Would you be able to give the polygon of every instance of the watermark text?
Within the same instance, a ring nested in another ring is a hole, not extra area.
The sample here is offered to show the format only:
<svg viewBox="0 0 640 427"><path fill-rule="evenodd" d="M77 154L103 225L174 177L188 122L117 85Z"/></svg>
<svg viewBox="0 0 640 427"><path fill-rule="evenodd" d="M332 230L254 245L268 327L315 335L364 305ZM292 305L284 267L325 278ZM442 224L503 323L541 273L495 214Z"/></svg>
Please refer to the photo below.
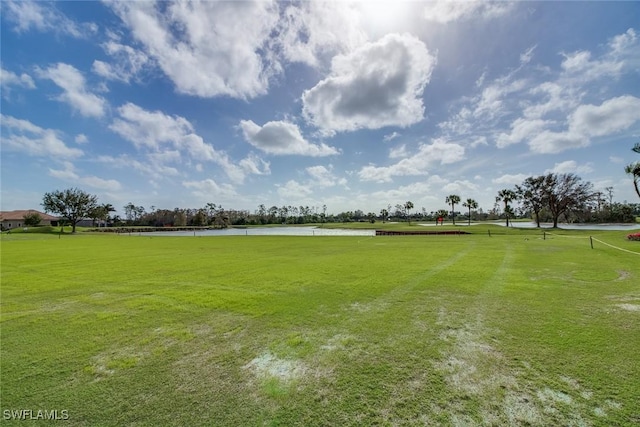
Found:
<svg viewBox="0 0 640 427"><path fill-rule="evenodd" d="M5 420L69 420L69 415L68 410L64 409L60 410L56 409L39 409L35 410L31 409L6 409L2 411L2 418Z"/></svg>

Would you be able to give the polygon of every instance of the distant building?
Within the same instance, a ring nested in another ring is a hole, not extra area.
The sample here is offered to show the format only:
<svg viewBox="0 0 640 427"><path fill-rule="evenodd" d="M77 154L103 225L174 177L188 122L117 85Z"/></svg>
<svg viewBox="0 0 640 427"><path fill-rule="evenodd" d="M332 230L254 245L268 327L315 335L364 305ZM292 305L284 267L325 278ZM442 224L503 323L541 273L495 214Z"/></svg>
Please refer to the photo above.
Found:
<svg viewBox="0 0 640 427"><path fill-rule="evenodd" d="M2 229L4 230L24 227L24 216L36 213L40 215L41 221L39 225L44 226L57 226L59 223L59 218L41 212L36 210L16 210L12 211L0 211L0 217Z"/></svg>

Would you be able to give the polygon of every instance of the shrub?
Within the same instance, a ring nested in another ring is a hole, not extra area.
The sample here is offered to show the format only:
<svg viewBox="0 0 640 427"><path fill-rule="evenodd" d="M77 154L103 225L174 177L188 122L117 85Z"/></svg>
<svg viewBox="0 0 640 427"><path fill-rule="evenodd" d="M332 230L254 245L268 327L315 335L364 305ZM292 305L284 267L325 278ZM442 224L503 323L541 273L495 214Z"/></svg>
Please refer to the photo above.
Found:
<svg viewBox="0 0 640 427"><path fill-rule="evenodd" d="M640 233L636 233L634 234L630 234L626 237L630 240L635 241L640 241Z"/></svg>

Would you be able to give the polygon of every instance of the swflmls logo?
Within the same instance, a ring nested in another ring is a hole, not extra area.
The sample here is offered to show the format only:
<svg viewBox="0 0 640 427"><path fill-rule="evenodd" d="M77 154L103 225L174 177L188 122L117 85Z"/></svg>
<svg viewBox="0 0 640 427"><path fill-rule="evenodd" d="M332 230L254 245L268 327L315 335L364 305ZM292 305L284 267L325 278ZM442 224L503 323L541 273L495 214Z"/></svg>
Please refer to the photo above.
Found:
<svg viewBox="0 0 640 427"><path fill-rule="evenodd" d="M27 409L11 410L3 410L3 419L6 420L69 420L68 410L33 410Z"/></svg>

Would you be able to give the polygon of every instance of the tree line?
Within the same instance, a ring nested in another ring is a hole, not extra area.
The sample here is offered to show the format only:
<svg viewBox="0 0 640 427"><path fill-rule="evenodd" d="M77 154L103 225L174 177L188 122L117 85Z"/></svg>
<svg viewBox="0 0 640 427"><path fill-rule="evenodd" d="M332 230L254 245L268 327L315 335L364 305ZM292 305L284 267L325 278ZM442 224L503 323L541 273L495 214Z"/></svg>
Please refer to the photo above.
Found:
<svg viewBox="0 0 640 427"><path fill-rule="evenodd" d="M369 222L382 221L432 221L447 217L455 225L456 217L461 217L467 221L505 219L508 226L513 218L531 218L540 227L541 222L552 222L555 228L559 222L635 222L635 215L640 215L640 204L623 204L613 202L613 187L606 187L605 192L593 190L593 185L574 174L550 174L528 177L521 184L498 191L492 208L484 212L473 198L467 198L462 204L466 214L455 210L462 200L459 195L451 194L443 201L451 208L427 212L425 208L414 213L414 204L410 201L381 209L379 213L365 212L361 210L347 211L336 214L327 214L327 206L268 206L261 204L253 213L247 210L225 209L222 205L207 203L203 208L187 209L183 208L167 209L156 209L153 205L149 211L130 202L124 206L124 217L111 214L117 211L112 204L100 204L96 196L74 188L44 194L42 205L46 212L59 216L63 222L71 226L74 233L80 220L90 218L97 226L128 226L181 227L185 226L223 228L231 226L248 225ZM34 225L36 217L29 222Z"/></svg>

